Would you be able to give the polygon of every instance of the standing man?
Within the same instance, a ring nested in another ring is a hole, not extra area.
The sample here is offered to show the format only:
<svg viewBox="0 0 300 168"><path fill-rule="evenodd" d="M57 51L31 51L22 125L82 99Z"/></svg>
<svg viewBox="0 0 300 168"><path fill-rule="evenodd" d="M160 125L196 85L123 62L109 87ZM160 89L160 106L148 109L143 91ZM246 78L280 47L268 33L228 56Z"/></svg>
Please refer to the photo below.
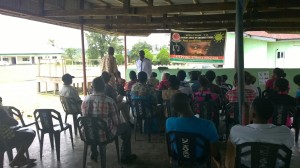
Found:
<svg viewBox="0 0 300 168"><path fill-rule="evenodd" d="M152 63L149 59L145 58L145 52L142 50L140 50L139 53L140 60L139 58L136 62L137 73L141 72L142 71L146 72L148 77L149 78L150 78L152 71Z"/></svg>
<svg viewBox="0 0 300 168"><path fill-rule="evenodd" d="M116 60L114 56L114 49L113 47L109 47L108 50L108 55L103 57L101 60L100 65L100 67L101 73L105 71L109 73L112 76L109 82L109 84L115 88L116 88L116 78L115 78L118 71L117 64Z"/></svg>

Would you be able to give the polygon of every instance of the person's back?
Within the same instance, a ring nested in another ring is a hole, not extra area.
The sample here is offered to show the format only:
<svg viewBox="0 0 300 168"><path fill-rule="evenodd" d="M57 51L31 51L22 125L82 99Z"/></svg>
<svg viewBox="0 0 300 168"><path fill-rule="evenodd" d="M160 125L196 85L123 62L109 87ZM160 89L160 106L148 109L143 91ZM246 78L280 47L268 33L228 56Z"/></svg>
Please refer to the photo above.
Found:
<svg viewBox="0 0 300 168"><path fill-rule="evenodd" d="M213 155L216 159L218 156L217 147L215 146L218 141L219 138L216 129L214 125L211 121L203 119L200 119L194 116L189 103L189 98L183 93L176 93L171 99L171 108L173 108L175 112L180 114L180 117L171 117L167 119L166 124L166 132L175 131L179 131L183 132L199 134L208 140L208 142L212 145L210 150L212 157ZM203 156L203 152L201 149L196 149L196 153L197 157L199 157Z"/></svg>
<svg viewBox="0 0 300 168"><path fill-rule="evenodd" d="M282 144L286 146L291 149L294 144L294 136L291 130L285 126L276 126L272 124L267 124L267 123L273 112L273 107L272 103L268 100L263 98L257 98L253 101L251 111L254 117L253 119L253 123L245 126L237 125L233 126L230 131L230 135L227 148L227 154L226 163L227 167L232 167L234 164L235 149L234 146L240 144L247 142L261 142L277 144ZM247 162L248 158L245 158L245 164L251 164Z"/></svg>
<svg viewBox="0 0 300 168"><path fill-rule="evenodd" d="M184 93L189 96L192 97L193 91L192 93L192 89L191 87L187 81L185 81L186 76L186 72L183 70L179 70L177 73L177 77L180 81L179 90L181 93Z"/></svg>
<svg viewBox="0 0 300 168"><path fill-rule="evenodd" d="M72 82L72 80L74 77L67 73L62 76L62 80L64 84L62 88L60 89L59 94L61 96L75 99L77 102L81 103L81 98L80 98L78 93L76 89L75 88L71 86Z"/></svg>

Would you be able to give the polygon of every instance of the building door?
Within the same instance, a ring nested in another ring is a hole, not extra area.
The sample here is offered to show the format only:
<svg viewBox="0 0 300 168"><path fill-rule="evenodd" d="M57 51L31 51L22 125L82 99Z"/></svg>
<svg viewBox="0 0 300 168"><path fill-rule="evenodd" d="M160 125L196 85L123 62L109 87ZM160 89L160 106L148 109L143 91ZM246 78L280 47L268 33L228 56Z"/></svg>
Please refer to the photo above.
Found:
<svg viewBox="0 0 300 168"><path fill-rule="evenodd" d="M16 63L16 57L12 57L12 65L15 65Z"/></svg>
<svg viewBox="0 0 300 168"><path fill-rule="evenodd" d="M285 52L283 51L278 51L276 54L276 58L275 59L276 63L275 67L282 68L284 68Z"/></svg>
<svg viewBox="0 0 300 168"><path fill-rule="evenodd" d="M35 64L35 57L31 57L32 63L33 64Z"/></svg>

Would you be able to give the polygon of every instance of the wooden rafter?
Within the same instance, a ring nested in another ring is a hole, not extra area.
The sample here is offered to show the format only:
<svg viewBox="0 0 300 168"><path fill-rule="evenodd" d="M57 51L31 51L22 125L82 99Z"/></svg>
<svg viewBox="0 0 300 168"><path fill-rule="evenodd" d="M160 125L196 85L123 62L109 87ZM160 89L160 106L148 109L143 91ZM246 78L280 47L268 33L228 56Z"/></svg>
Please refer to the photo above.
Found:
<svg viewBox="0 0 300 168"><path fill-rule="evenodd" d="M164 1L170 5L174 5L175 4L171 1L173 0L166 0Z"/></svg>
<svg viewBox="0 0 300 168"><path fill-rule="evenodd" d="M111 6L111 4L103 0L96 0L98 1L105 4L107 6Z"/></svg>
<svg viewBox="0 0 300 168"><path fill-rule="evenodd" d="M194 4L176 5L158 6L148 7L150 6L144 7L131 7L130 9L130 13L129 13L123 8L100 9L96 9L76 10L77 9L71 10L46 10L45 12L45 16L48 17L68 17L89 16L114 15L150 15L148 14L157 15L161 15L169 13L188 12L206 11L227 10L234 10L235 8L235 4L231 2L227 2L229 3L208 3L196 5Z"/></svg>

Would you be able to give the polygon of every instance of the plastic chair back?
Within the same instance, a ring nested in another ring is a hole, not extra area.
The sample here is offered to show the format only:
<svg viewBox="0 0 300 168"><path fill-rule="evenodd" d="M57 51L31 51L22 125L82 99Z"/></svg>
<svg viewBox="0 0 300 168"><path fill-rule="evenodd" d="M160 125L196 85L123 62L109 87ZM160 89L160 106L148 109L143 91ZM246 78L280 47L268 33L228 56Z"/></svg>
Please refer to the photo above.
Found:
<svg viewBox="0 0 300 168"><path fill-rule="evenodd" d="M88 117L84 116L86 117L79 117L78 120L78 127L80 135L81 140L85 142L88 145L100 145L109 143L113 141L114 139L114 138L111 133L107 126L106 122L98 117ZM100 136L99 132L102 131L105 133L106 139L105 137L106 141L104 142L100 142Z"/></svg>
<svg viewBox="0 0 300 168"><path fill-rule="evenodd" d="M213 121L216 127L217 128L218 128L219 122L219 109L217 104L218 103L213 100L212 99L210 94L203 94L199 95L195 95L195 99L193 104L194 108L194 112L195 114L199 114L199 117L205 119ZM204 99L202 100L204 101L199 101L199 96Z"/></svg>
<svg viewBox="0 0 300 168"><path fill-rule="evenodd" d="M43 130L44 133L53 133L54 131L54 122L52 121L57 121L61 128L62 131L64 129L60 113L57 111L53 109L37 109L34 111L34 115L38 131L39 130Z"/></svg>
<svg viewBox="0 0 300 168"><path fill-rule="evenodd" d="M168 155L172 158L173 162L174 163L179 164L177 163L188 164L193 164L195 163L207 165L209 168L210 166L210 158L209 141L201 135L199 134L175 131L171 131L169 132L168 132L166 137L167 139ZM197 156L197 149L202 149L202 156Z"/></svg>
<svg viewBox="0 0 300 168"><path fill-rule="evenodd" d="M276 167L289 168L290 164L291 157L292 151L284 145L272 144L268 143L256 142L248 142L246 143L240 144L236 146L236 158L235 162L236 168L246 168L250 167L254 168L271 168Z"/></svg>

